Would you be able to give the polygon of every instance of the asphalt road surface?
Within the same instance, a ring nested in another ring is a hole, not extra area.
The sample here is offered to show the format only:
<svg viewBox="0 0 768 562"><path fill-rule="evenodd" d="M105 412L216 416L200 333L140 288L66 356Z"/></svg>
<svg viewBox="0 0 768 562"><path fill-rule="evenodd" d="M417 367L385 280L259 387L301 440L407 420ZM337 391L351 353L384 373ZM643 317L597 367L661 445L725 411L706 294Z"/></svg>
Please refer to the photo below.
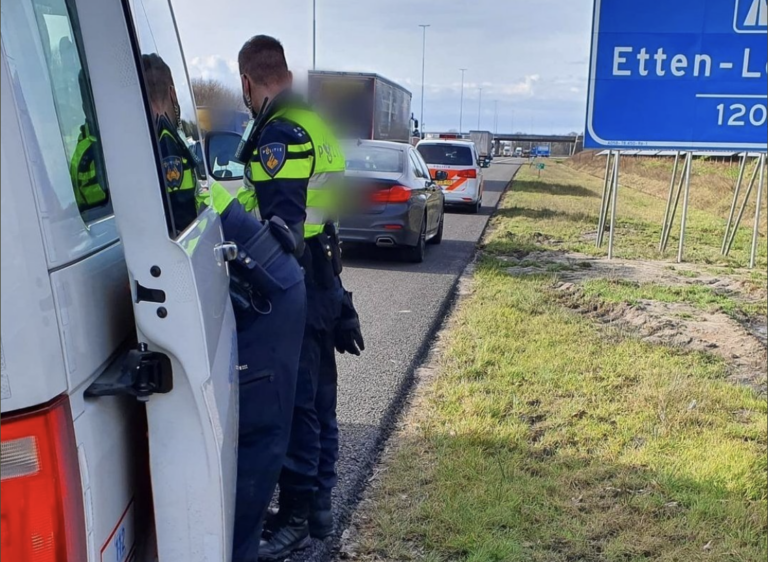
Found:
<svg viewBox="0 0 768 562"><path fill-rule="evenodd" d="M323 542L313 541L312 547L292 557L292 561L319 562L331 559L340 532L345 528L355 504L369 477L380 448L411 385L413 373L429 348L429 343L446 312L458 278L473 256L479 239L491 214L498 204L500 196L523 160L511 158L496 158L489 169L485 169L485 189L482 212L475 215L459 211L446 213L443 242L436 246L428 245L425 261L420 264L402 263L393 249L345 250L343 284L354 293L354 301L362 322L366 348L360 357L339 356L339 394L338 413L341 447L338 469L339 483L334 496L337 536Z"/></svg>

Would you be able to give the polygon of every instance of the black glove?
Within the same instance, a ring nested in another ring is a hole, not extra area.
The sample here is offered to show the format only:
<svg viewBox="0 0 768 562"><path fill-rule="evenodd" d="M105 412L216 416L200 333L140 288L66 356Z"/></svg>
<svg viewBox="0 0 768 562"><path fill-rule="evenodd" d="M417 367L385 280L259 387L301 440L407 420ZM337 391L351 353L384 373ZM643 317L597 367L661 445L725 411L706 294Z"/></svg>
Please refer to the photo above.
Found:
<svg viewBox="0 0 768 562"><path fill-rule="evenodd" d="M358 315L353 305L351 292L345 291L342 305L340 318L335 329L335 348L340 353L348 353L359 356L365 348Z"/></svg>

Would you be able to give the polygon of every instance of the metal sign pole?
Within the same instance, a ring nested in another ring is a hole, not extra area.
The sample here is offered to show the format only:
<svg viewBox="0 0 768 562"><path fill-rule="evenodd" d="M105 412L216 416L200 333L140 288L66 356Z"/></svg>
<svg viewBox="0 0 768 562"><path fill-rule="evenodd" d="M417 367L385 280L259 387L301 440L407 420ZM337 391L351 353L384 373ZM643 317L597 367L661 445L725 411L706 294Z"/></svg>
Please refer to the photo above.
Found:
<svg viewBox="0 0 768 562"><path fill-rule="evenodd" d="M668 223L665 227L665 232L662 243L661 251L665 252L667 248L671 231L676 213L683 190L686 167L689 165L687 157L683 164L683 169L679 177L676 189L676 193L673 204Z"/></svg>
<svg viewBox="0 0 768 562"><path fill-rule="evenodd" d="M618 193L619 179L620 151L617 151L614 160L614 166L613 181L611 197L612 197L611 204L611 221L609 234L608 251L608 260L613 258L614 237L616 224L617 197Z"/></svg>
<svg viewBox="0 0 768 562"><path fill-rule="evenodd" d="M686 156L687 165L685 169L685 178L684 193L683 206L681 218L680 237L678 249L677 262L682 263L685 234L685 227L686 227L690 187L690 179L692 163L692 152L689 151Z"/></svg>
<svg viewBox="0 0 768 562"><path fill-rule="evenodd" d="M675 158L670 182L669 193L665 210L662 231L659 246L659 252L663 251L664 242L667 231L667 225L669 221L669 215L671 208L675 189L680 156L680 152L676 151Z"/></svg>
<svg viewBox="0 0 768 562"><path fill-rule="evenodd" d="M613 150L609 150L606 159L606 164L600 210L596 240L596 247L601 247L602 245L608 205L610 198L609 194L610 182L612 171L610 166L613 154Z"/></svg>
<svg viewBox="0 0 768 562"><path fill-rule="evenodd" d="M740 168L735 187L733 198L728 217L724 236L721 248L721 254L725 255L726 247L730 233L731 225L741 188L746 167L748 152L745 151L741 159Z"/></svg>
<svg viewBox="0 0 768 562"><path fill-rule="evenodd" d="M762 154L759 159L759 177L756 201L756 206L754 223L753 228L753 233L749 265L750 269L754 268L756 259L757 245L759 234L759 222L762 199L762 195L765 177L765 172L766 154Z"/></svg>
<svg viewBox="0 0 768 562"><path fill-rule="evenodd" d="M757 164L753 170L750 180L746 190L745 195L736 218L733 225L728 242L726 246L724 255L728 255L732 247L742 219L759 171L761 157L757 157Z"/></svg>

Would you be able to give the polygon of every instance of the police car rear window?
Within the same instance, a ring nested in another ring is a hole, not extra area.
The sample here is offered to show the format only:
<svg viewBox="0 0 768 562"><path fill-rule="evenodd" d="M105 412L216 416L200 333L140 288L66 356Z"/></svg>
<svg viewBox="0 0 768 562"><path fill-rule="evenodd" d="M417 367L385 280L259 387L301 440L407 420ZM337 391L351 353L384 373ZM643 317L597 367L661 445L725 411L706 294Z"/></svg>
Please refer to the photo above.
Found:
<svg viewBox="0 0 768 562"><path fill-rule="evenodd" d="M470 166L474 165L472 151L468 146L445 143L437 144L421 144L417 149L424 159L427 164L455 166Z"/></svg>

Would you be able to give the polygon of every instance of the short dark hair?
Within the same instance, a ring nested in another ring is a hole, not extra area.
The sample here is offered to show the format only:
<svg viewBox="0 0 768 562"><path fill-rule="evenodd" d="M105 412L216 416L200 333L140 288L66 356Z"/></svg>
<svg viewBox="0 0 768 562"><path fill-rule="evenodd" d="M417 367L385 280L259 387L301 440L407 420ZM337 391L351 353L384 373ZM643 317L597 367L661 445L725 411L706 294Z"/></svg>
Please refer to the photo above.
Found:
<svg viewBox="0 0 768 562"><path fill-rule="evenodd" d="M148 90L150 101L161 103L165 100L169 89L173 84L173 77L170 68L159 55L155 53L142 55L142 62L144 77Z"/></svg>
<svg viewBox="0 0 768 562"><path fill-rule="evenodd" d="M241 49L238 56L238 61L240 73L245 75L255 82L264 85L271 85L285 79L288 75L288 68L283 47L279 40L265 35L257 35L248 40Z"/></svg>

